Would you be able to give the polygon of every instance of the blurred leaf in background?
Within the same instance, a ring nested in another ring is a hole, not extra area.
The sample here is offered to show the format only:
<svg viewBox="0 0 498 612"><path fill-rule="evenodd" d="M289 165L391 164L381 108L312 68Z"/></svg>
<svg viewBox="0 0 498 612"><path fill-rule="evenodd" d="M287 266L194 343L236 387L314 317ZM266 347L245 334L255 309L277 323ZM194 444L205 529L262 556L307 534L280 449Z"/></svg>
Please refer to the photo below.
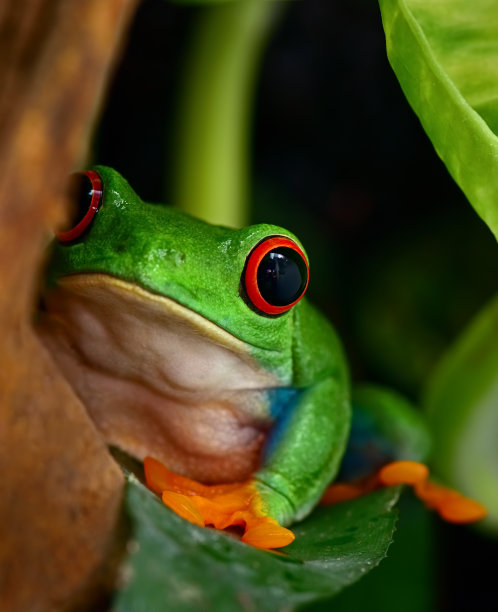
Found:
<svg viewBox="0 0 498 612"><path fill-rule="evenodd" d="M424 402L434 440L433 461L439 475L454 487L484 503L488 509L488 516L481 525L498 535L498 297L495 297L477 316L442 359L429 382Z"/></svg>
<svg viewBox="0 0 498 612"><path fill-rule="evenodd" d="M183 65L183 75L177 102L174 145L175 157L172 173L167 167L166 176L172 177L171 201L186 212L211 223L239 227L247 225L249 221L250 173L250 141L254 92L263 50L269 34L284 3L273 0L244 0L205 7L198 15Z"/></svg>

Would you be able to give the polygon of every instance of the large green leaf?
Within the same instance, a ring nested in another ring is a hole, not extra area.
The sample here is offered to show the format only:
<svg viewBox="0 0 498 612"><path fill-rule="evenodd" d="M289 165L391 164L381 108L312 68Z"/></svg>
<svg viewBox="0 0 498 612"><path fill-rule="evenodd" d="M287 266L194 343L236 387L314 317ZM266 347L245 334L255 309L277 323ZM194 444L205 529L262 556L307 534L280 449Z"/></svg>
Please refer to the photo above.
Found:
<svg viewBox="0 0 498 612"><path fill-rule="evenodd" d="M384 489L354 501L316 510L311 517L295 527L296 541L280 553L257 550L223 533L191 525L173 513L131 476L128 483L126 501L132 521L136 546L128 561L128 582L117 596L113 608L115 612L204 610L229 611L240 609L268 611L293 610L300 604L333 595L357 580L380 562L391 542L397 514L394 507L399 495L399 488Z"/></svg>
<svg viewBox="0 0 498 612"><path fill-rule="evenodd" d="M475 209L498 238L498 1L492 0L379 0L386 37L388 57L405 94L444 163Z"/></svg>
<svg viewBox="0 0 498 612"><path fill-rule="evenodd" d="M304 611L309 612L349 612L371 610L378 612L437 612L436 584L438 573L438 540L435 533L437 518L431 513L413 496L406 495L399 502L399 521L394 542L389 549L387 557L374 572L369 573L356 587L343 590L331 604L319 602L305 606Z"/></svg>
<svg viewBox="0 0 498 612"><path fill-rule="evenodd" d="M476 317L440 362L429 383L424 402L434 439L434 466L438 474L464 493L476 499L487 506L489 515L484 524L498 533L498 295L492 302Z"/></svg>

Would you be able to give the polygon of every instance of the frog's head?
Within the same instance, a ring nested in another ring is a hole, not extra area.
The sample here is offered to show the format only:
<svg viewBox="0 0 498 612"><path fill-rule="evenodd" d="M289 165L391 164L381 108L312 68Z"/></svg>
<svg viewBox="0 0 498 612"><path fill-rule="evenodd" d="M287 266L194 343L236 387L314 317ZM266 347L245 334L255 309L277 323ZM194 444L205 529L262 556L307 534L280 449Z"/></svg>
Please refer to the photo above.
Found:
<svg viewBox="0 0 498 612"><path fill-rule="evenodd" d="M278 367L281 356L286 364L292 335L292 311L306 290L308 279L308 265L304 250L295 236L280 227L263 224L237 230L211 225L191 217L171 207L143 202L123 177L110 168L100 166L79 176L80 184L77 218L70 229L59 233L49 269L49 284L69 284L78 277L115 287L128 285L144 298L149 292L152 299L167 298L227 332L246 345L261 361Z"/></svg>
<svg viewBox="0 0 498 612"><path fill-rule="evenodd" d="M262 433L270 424L270 389L292 385L293 321L308 282L308 263L302 247L293 234L273 225L255 225L239 230L209 225L168 206L144 203L116 171L99 166L84 174L79 210L72 228L57 235L48 269L48 284L40 326L43 339L108 440L142 459L147 453L163 459L172 467L205 480L237 478L253 470L262 447ZM220 454L215 467L203 473L209 457ZM245 448L243 458L235 460L235 448ZM203 457L191 470L191 454ZM210 418L211 407L218 416ZM210 433L217 419L216 431Z"/></svg>

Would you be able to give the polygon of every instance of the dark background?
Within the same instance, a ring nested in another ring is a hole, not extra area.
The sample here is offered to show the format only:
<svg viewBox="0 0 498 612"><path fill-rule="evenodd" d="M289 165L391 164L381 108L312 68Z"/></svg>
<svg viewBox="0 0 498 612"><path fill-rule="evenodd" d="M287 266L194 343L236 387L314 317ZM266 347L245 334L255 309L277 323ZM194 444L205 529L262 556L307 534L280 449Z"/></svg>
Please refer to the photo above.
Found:
<svg viewBox="0 0 498 612"><path fill-rule="evenodd" d="M386 58L384 37L377 3L364 0L310 0L288 3L267 47L256 92L252 136L252 206L254 222L266 221L287 227L298 235L308 250L311 263L310 298L327 313L343 337L355 380L368 380L396 387L416 402L438 357L497 288L498 261L495 240L449 176L404 97ZM145 200L163 201L168 189L168 169L174 156L171 135L184 54L193 24L205 8L171 4L160 0L145 0L140 8L109 93L95 141L94 161L117 168ZM381 567L384 595L375 594L376 571L353 588L371 609L389 609L389 589L393 589L392 610L427 610L431 602L437 610L496 610L495 565L498 545L469 529L428 522L416 510L407 510L405 542L393 546L391 566ZM404 584L399 572L412 549L418 560L406 561L404 604L399 601L393 581ZM346 593L330 604L343 609L361 605ZM409 591L433 588L435 594L420 598ZM413 545L423 536L428 540L422 547Z"/></svg>

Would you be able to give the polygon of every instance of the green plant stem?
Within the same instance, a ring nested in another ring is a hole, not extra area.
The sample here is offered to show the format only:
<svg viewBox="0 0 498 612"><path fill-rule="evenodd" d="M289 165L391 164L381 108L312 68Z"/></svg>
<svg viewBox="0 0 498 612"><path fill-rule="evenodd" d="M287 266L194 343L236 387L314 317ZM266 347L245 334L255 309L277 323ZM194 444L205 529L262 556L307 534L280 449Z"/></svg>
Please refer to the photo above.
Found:
<svg viewBox="0 0 498 612"><path fill-rule="evenodd" d="M230 3L202 8L185 68L185 80L180 94L176 138L174 173L172 179L172 202L188 213L213 223L239 227L248 222L249 146L249 129L255 79L262 51L281 3L267 0L240 0Z"/></svg>

